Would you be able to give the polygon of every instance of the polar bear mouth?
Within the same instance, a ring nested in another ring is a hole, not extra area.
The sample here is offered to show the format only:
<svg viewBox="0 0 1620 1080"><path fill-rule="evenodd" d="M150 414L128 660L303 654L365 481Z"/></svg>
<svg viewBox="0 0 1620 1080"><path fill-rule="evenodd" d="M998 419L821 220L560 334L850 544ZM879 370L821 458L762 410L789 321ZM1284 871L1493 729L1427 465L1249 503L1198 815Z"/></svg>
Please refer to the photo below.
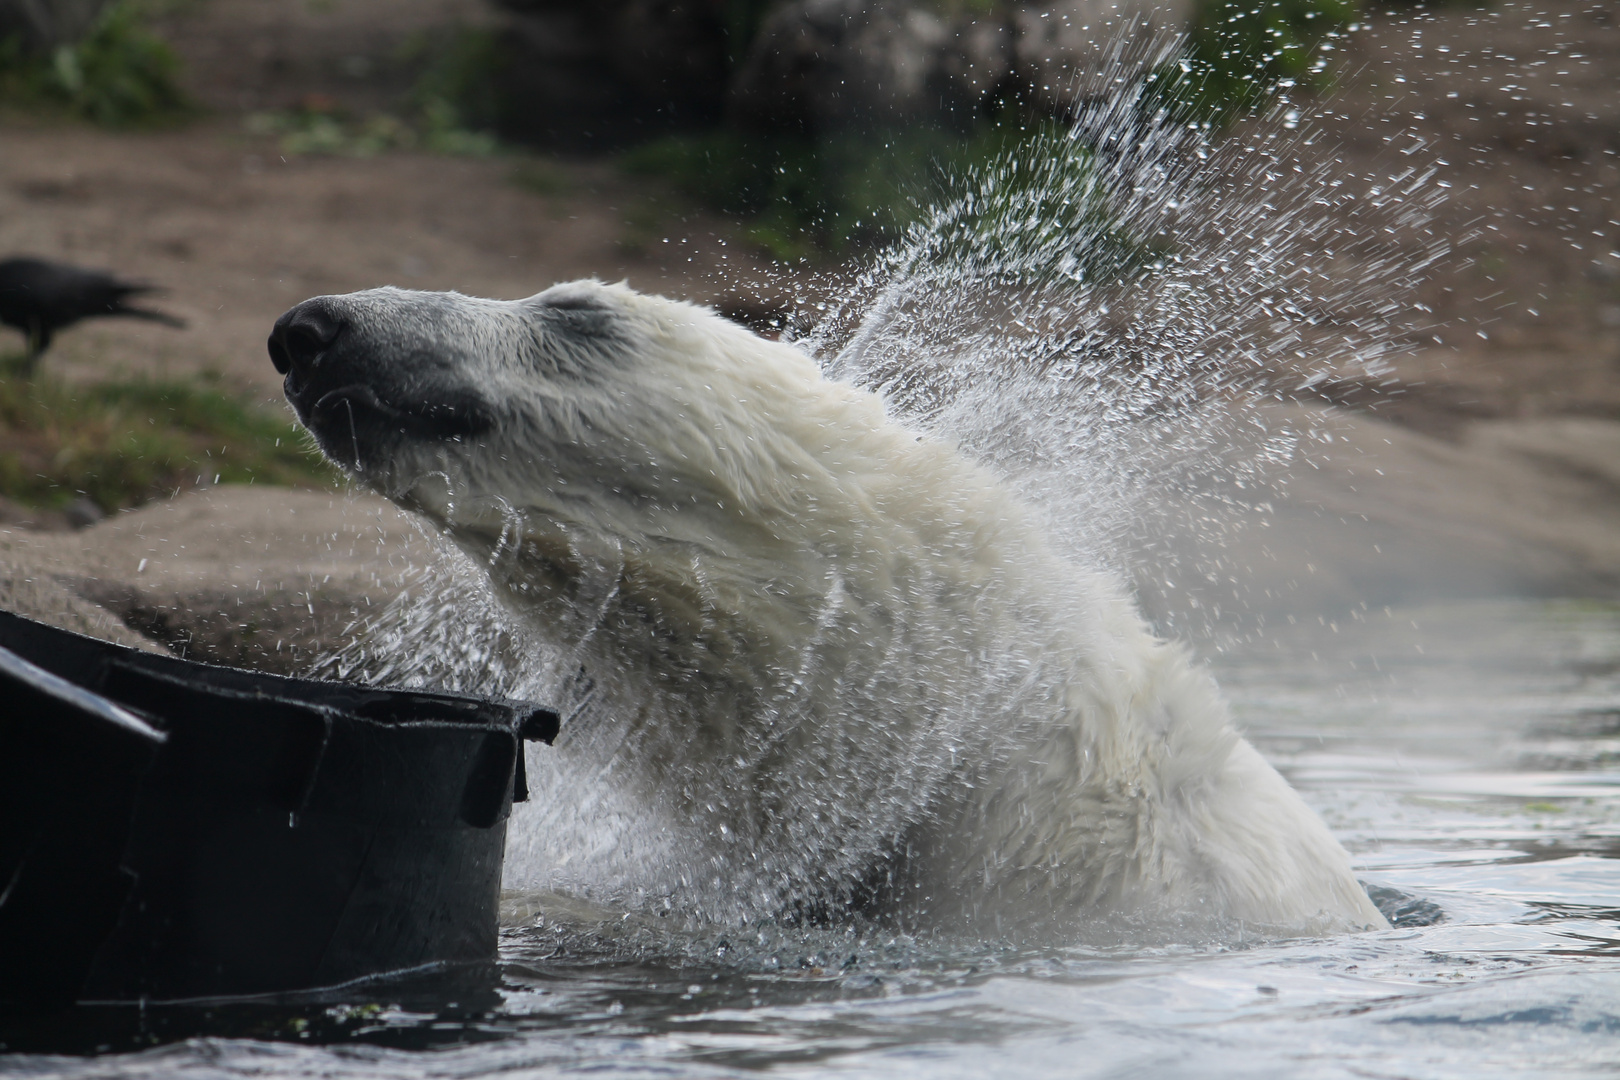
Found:
<svg viewBox="0 0 1620 1080"><path fill-rule="evenodd" d="M322 392L311 404L305 404L312 393L289 394L304 424L314 435L323 452L337 464L351 470L363 469L366 461L379 448L400 440L441 443L462 440L493 428L494 418L476 401L439 400L412 407L395 404L383 399L370 384L353 383Z"/></svg>
<svg viewBox="0 0 1620 1080"><path fill-rule="evenodd" d="M327 456L346 469L358 470L380 450L384 456L402 441L434 443L457 441L489 431L496 421L490 404L469 386L442 385L434 364L412 353L400 359L379 346L352 304L339 297L321 297L296 306L277 320L268 343L271 360L284 378L285 395Z"/></svg>
<svg viewBox="0 0 1620 1080"><path fill-rule="evenodd" d="M383 400L371 385L355 383L324 392L308 411L311 425L332 421L322 416L330 412L336 420L341 409L357 421L363 415L368 422L381 420L401 434L432 439L445 439L477 435L493 427L493 420L479 403L471 401L458 402L442 400L413 407L399 406Z"/></svg>

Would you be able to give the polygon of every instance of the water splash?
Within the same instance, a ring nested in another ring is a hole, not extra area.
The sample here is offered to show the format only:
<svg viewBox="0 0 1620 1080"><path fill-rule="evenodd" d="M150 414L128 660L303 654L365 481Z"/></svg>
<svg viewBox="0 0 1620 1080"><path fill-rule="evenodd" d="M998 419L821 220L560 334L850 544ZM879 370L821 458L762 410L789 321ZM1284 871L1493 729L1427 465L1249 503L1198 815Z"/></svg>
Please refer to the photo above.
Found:
<svg viewBox="0 0 1620 1080"><path fill-rule="evenodd" d="M1129 571L1170 601L1187 573L1219 579L1221 538L1275 498L1277 475L1309 433L1310 415L1273 406L1335 379L1378 380L1407 313L1399 295L1443 250L1435 241L1415 260L1389 238L1421 231L1438 189L1431 170L1416 164L1389 180L1340 177L1290 109L1225 136L1147 108L1141 83L1109 74L1077 96L1086 103L1072 123L1021 141L988 167L957 177L897 245L846 285L837 304L795 324L793 335L830 376L878 391L900 422L951 441L1025 497L1079 566ZM982 748L988 770L1028 718L1053 711L1020 704L1053 700L1056 677L1039 663L1043 642L1007 645L993 629L978 644L916 612L915 624L934 651L962 648L962 686L914 686L904 642L869 671L817 672L818 644L806 645L802 672L759 700L760 731L795 732L805 705L794 696L832 687L848 710L886 717L910 689L917 698L900 733L868 732L855 765L838 760L839 744L797 754L816 767L769 792L777 828L802 832L809 859L744 865L694 841L696 825L636 797L633 757L657 759L658 739L682 738L681 704L660 689L582 681L579 655L566 655L496 599L475 561L450 551L362 635L322 664L321 674L588 705L593 688L618 724L580 724L568 752L531 755L531 788L546 792L546 807L518 816L509 850L509 879L647 911L686 897L684 914L724 921L772 909L785 892L860 871L927 807L955 764L957 741ZM714 760L705 774L673 778L688 804L728 806L726 762ZM1057 581L1042 603L1061 609L1068 592ZM1117 69L1137 71L1151 65L1120 52ZM988 661L976 652L985 641L1005 650ZM956 668L933 654L930 676ZM755 766L773 750L749 746Z"/></svg>
<svg viewBox="0 0 1620 1080"><path fill-rule="evenodd" d="M318 658L310 671L312 677L362 682L403 689L429 689L490 696L555 700L559 688L568 684L554 665L560 661L543 637L509 614L495 596L487 576L464 552L418 523L435 555L433 562L412 568L404 577L406 587L377 615L365 618L345 628L346 644Z"/></svg>
<svg viewBox="0 0 1620 1080"><path fill-rule="evenodd" d="M830 375L878 391L902 421L955 441L965 454L991 466L1036 506L1077 557L1132 574L1144 600L1172 633L1208 633L1222 614L1205 610L1175 582L1227 580L1221 549L1230 534L1269 510L1325 415L1275 407L1349 382L1375 393L1391 372L1389 358L1426 318L1408 297L1452 244L1428 231L1432 212L1446 194L1429 147L1412 137L1399 146L1392 176L1349 176L1289 101L1227 135L1151 109L1144 84L1116 74L1148 68L1176 48L1163 40L1115 50L1114 62L1074 96L1085 103L1071 125L1046 130L980 171L958 177L897 244L845 288L843 300L796 329Z"/></svg>

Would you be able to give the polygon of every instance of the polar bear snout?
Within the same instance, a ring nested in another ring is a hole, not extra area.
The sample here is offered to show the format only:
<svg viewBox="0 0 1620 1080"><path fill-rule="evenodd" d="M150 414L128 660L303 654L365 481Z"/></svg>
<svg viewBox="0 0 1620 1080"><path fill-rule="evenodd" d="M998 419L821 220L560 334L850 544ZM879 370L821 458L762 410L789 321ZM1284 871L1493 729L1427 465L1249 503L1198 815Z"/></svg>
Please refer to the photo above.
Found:
<svg viewBox="0 0 1620 1080"><path fill-rule="evenodd" d="M272 364L284 378L284 393L304 423L313 428L312 419L316 413L331 405L326 396L348 384L369 382L364 372L354 369L369 366L352 363L353 341L340 343L350 330L351 320L332 298L318 297L295 306L278 318L272 329L267 345Z"/></svg>
<svg viewBox="0 0 1620 1080"><path fill-rule="evenodd" d="M357 297L317 297L293 307L276 320L268 341L269 358L284 378L284 393L302 423L313 433L323 452L340 466L354 471L401 442L442 442L479 434L493 426L493 408L466 380L447 377L431 337L403 324L402 312L372 311L360 293Z"/></svg>
<svg viewBox="0 0 1620 1080"><path fill-rule="evenodd" d="M301 379L320 362L325 352L347 326L347 319L321 297L299 304L279 317L274 325L268 341L268 349L274 366L280 374Z"/></svg>

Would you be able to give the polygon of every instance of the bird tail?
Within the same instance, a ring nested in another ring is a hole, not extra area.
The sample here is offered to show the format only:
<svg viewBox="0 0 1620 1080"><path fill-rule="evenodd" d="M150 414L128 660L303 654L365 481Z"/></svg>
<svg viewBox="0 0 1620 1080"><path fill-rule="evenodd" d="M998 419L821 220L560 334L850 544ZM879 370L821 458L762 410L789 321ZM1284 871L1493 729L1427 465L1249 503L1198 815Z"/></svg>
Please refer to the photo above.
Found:
<svg viewBox="0 0 1620 1080"><path fill-rule="evenodd" d="M166 313L149 309L119 305L108 314L135 318L160 323L178 329L183 329L188 325L185 320Z"/></svg>

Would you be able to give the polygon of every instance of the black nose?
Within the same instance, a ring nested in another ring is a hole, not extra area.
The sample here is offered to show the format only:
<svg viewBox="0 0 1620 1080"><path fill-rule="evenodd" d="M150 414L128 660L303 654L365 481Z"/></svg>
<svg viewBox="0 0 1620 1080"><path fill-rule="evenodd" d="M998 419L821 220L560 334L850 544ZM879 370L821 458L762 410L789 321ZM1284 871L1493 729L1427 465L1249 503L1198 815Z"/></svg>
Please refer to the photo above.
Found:
<svg viewBox="0 0 1620 1080"><path fill-rule="evenodd" d="M343 316L321 297L298 304L278 318L268 339L268 352L278 374L286 375L295 370L305 374L319 363L322 355L342 333L347 324Z"/></svg>

